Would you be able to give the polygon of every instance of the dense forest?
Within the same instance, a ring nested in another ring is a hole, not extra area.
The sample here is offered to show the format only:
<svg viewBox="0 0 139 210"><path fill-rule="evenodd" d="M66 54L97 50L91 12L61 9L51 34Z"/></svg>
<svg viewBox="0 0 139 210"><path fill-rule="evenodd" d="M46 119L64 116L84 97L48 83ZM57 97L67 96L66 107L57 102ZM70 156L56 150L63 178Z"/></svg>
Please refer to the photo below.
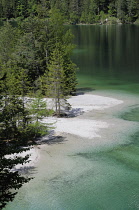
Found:
<svg viewBox="0 0 139 210"><path fill-rule="evenodd" d="M0 18L4 19L19 18L17 17L24 18L28 17L31 15L36 15L48 17L48 13L45 11L47 11L55 7L55 8L59 9L62 14L64 15L66 22L66 23L70 24L85 23L89 24L98 23L102 23L105 21L104 20L108 19L110 23L116 23L118 20L123 23L132 23L136 21L139 17L139 1L137 0L0 0Z"/></svg>

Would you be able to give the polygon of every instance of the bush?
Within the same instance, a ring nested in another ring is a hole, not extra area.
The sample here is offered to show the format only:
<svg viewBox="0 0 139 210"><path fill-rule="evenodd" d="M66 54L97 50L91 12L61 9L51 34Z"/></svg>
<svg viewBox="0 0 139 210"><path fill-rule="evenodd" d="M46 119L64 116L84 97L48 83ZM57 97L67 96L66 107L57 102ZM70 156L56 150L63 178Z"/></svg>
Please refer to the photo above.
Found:
<svg viewBox="0 0 139 210"><path fill-rule="evenodd" d="M139 24L139 18L133 23L135 24Z"/></svg>
<svg viewBox="0 0 139 210"><path fill-rule="evenodd" d="M108 20L108 24L117 24L118 23L118 19L115 17L109 17Z"/></svg>

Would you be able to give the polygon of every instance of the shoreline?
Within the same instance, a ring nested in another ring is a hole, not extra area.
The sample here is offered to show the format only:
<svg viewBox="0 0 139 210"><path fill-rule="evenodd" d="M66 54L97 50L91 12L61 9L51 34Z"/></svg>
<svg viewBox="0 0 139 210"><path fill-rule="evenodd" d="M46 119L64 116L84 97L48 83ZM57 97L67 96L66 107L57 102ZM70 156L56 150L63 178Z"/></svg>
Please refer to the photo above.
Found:
<svg viewBox="0 0 139 210"><path fill-rule="evenodd" d="M22 165L18 165L14 168L17 170L23 170L28 169L36 165L40 158L42 150L45 148L49 155L49 148L53 143L53 149L50 149L54 151L60 146L63 151L63 144L65 153L71 151L75 152L76 147L81 148L76 144L80 144L80 146L83 144L84 138L87 139L85 145L88 147L95 144L95 138L101 138L100 131L109 127L109 124L103 120L93 119L86 119L85 114L91 112L102 111L113 107L121 104L124 102L121 100L119 100L109 97L91 94L86 93L86 94L74 96L68 99L68 103L70 103L72 107L70 113L73 117L64 118L48 117L44 118L41 122L48 123L54 123L54 128L50 130L49 135L44 136L38 141L38 145L35 146L30 150L21 154L22 157L30 153L30 159L29 157L30 162ZM72 142L72 138L77 139ZM61 140L63 138L68 140Z"/></svg>
<svg viewBox="0 0 139 210"><path fill-rule="evenodd" d="M110 138L106 136L113 131L118 133L120 129L121 132L127 129L127 125L129 127L128 131L132 131L133 127L130 128L130 122L115 118L115 120L111 117L111 113L115 110L119 112L121 108L127 106L126 96L123 101L121 96L120 99L115 99L112 93L109 93L110 97L105 97L106 93L102 93L99 91L94 94L94 92L81 95L73 96L67 100L72 106L70 113L73 117L64 118L48 117L44 118L41 122L48 123L52 123L54 127L50 130L49 134L43 137L38 141L36 146L30 151L27 152L31 154L30 158L31 162L16 167L17 170L21 170L28 169L35 166L39 167L39 166L45 157L41 154L46 152L46 160L48 169L49 167L49 158L54 159L55 162L55 158L58 154L59 159L66 155L73 154L83 151L88 150L95 148L103 146L108 146L119 143L121 138L117 136L117 141L113 140L113 137ZM121 122L123 127L121 127Z"/></svg>
<svg viewBox="0 0 139 210"><path fill-rule="evenodd" d="M60 118L52 117L44 118L43 121L45 123L49 123L49 120L51 123L55 122L55 124L56 128L52 131L55 135L65 133L75 135L82 137L91 139L92 138L100 136L97 133L99 129L100 128L104 128L108 127L107 123L104 122L100 120L99 122L96 118L96 120L84 119L84 114L91 111L99 111L110 108L112 107L123 103L123 101L108 97L90 94L82 94L84 95L79 95L70 97L67 101L71 106L72 108L69 112L69 117L67 118Z"/></svg>
<svg viewBox="0 0 139 210"><path fill-rule="evenodd" d="M21 172L34 177L31 181L25 184L19 191L14 201L7 206L7 210L23 208L31 209L31 207L45 209L50 209L50 207L58 207L57 202L53 204L53 201L58 199L58 205L60 201L59 193L61 193L62 199L63 197L62 191L64 186L64 199L65 199L70 195L68 189L71 189L72 193L76 192L78 182L82 184L82 180L85 179L85 187L88 176L92 178L92 174L94 177L94 181L99 175L100 179L103 173L104 165L109 166L109 163L105 162L105 155L103 156L104 160L100 158L101 154L107 154L113 151L117 151L120 145L128 148L131 142L130 135L135 133L138 129L138 122L127 121L120 118L118 114L133 106L133 104L139 103L139 99L124 95L115 95L111 93L96 91L94 96L94 92L80 96L70 98L73 104L73 108L84 108L84 113L72 118L57 118L57 130L53 129L50 135L43 137L36 147L36 152L38 152L38 160L33 163L33 167L25 168L21 169ZM68 119L71 123L72 120L77 122L73 122L71 131L67 130L69 126ZM71 132L77 130L75 126L80 125L78 130L79 134ZM93 100L92 111L90 107L91 102L90 97L92 97ZM75 100L85 98L88 97L89 101L85 100ZM85 125L87 121L89 129L87 131ZM114 97L106 97L106 95L112 96ZM49 122L49 118L45 119ZM72 195L70 200L73 200ZM37 196L38 201L35 200ZM104 123L102 128L102 122ZM91 135L91 138L87 138ZM60 207L57 209L61 209L61 205ZM107 169L104 172L105 173Z"/></svg>
<svg viewBox="0 0 139 210"><path fill-rule="evenodd" d="M129 102L129 107L131 104L130 99L127 103L126 96L121 100L110 97L102 96L98 95L99 91L98 90L97 95L85 93L84 95L74 96L69 99L73 109L82 108L84 112L72 118L58 118L56 124L56 128L52 130L52 135L48 136L42 138L42 142L40 142L39 149L40 158L36 164L36 166L38 173L36 176L36 181L38 181L45 178L48 182L59 177L71 174L72 178L82 175L86 169L86 163L88 167L92 167L92 163L83 158L79 154L83 154L108 150L113 148L121 144L127 144L130 142L130 138L126 138L137 130L138 123L126 121L114 115L115 111L123 110Z"/></svg>

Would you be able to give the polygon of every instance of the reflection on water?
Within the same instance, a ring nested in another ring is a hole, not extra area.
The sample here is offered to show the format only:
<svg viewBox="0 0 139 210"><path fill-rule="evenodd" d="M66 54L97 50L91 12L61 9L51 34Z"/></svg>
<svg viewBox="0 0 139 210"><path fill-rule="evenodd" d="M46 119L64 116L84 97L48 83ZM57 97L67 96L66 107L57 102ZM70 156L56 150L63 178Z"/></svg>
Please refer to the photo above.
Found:
<svg viewBox="0 0 139 210"><path fill-rule="evenodd" d="M79 80L79 86L88 86L99 89L117 89L135 92L139 93L139 48L136 46L139 46L139 26L131 25L113 25L109 26L103 25L105 26L72 26L71 28L75 36L75 40L76 48L73 57L73 59L80 69L78 74Z"/></svg>

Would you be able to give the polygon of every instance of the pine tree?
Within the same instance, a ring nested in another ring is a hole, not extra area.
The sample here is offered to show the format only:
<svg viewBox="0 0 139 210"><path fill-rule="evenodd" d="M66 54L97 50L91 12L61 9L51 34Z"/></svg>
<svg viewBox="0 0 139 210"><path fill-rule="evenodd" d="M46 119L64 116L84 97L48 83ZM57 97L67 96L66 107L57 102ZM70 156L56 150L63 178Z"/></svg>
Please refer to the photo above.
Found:
<svg viewBox="0 0 139 210"><path fill-rule="evenodd" d="M61 50L60 52L59 47L58 45L55 50L52 52L50 61L48 66L47 81L47 95L48 95L54 99L55 107L55 112L57 116L60 116L61 114L61 109L62 103L65 99L66 101L66 96L65 89L66 91L65 81L66 79L64 71L64 63L63 58L61 54Z"/></svg>
<svg viewBox="0 0 139 210"><path fill-rule="evenodd" d="M72 24L74 24L78 23L79 18L78 18L80 10L79 12L79 2L81 1L77 0L71 0L70 3L69 7L70 15L70 19Z"/></svg>
<svg viewBox="0 0 139 210"><path fill-rule="evenodd" d="M123 23L125 21L125 17L127 16L125 16L126 12L126 0L117 0L117 16Z"/></svg>
<svg viewBox="0 0 139 210"><path fill-rule="evenodd" d="M4 93L5 84L3 85L4 80L0 80L0 91L1 95L0 100L0 111L1 109L0 116L0 208L4 208L7 203L8 202L13 200L16 193L17 193L16 190L20 188L22 185L30 180L29 178L19 175L21 174L17 171L11 171L17 164L21 164L25 163L28 159L30 157L26 156L25 158L15 156L14 158L6 158L6 155L10 155L14 153L18 154L26 150L22 147L26 145L26 142L22 141L21 138L22 138L20 130L20 123L22 115L23 108L22 105L22 100L13 95L6 95L7 91Z"/></svg>
<svg viewBox="0 0 139 210"><path fill-rule="evenodd" d="M137 4L135 0L129 0L131 1L127 0L126 3L127 1L127 7L128 15L127 13L128 19L129 24L130 22L134 22L136 20L137 14Z"/></svg>
<svg viewBox="0 0 139 210"><path fill-rule="evenodd" d="M47 105L45 100L43 98L41 92L41 90L40 90L35 93L35 99L34 97L29 105L29 109L31 116L32 114L32 119L31 119L32 121L29 125L29 126L31 129L31 130L34 134L33 138L39 137L47 134L48 132L48 128L51 126L47 123L44 123L40 121L44 118L42 117L48 117L46 116L52 115L53 111L54 110L47 109Z"/></svg>
<svg viewBox="0 0 139 210"><path fill-rule="evenodd" d="M19 37L18 29L17 28L13 28L9 22L5 22L4 25L5 26L0 27L0 64L6 64L11 57L12 52L13 53L15 45L17 41L17 40Z"/></svg>

